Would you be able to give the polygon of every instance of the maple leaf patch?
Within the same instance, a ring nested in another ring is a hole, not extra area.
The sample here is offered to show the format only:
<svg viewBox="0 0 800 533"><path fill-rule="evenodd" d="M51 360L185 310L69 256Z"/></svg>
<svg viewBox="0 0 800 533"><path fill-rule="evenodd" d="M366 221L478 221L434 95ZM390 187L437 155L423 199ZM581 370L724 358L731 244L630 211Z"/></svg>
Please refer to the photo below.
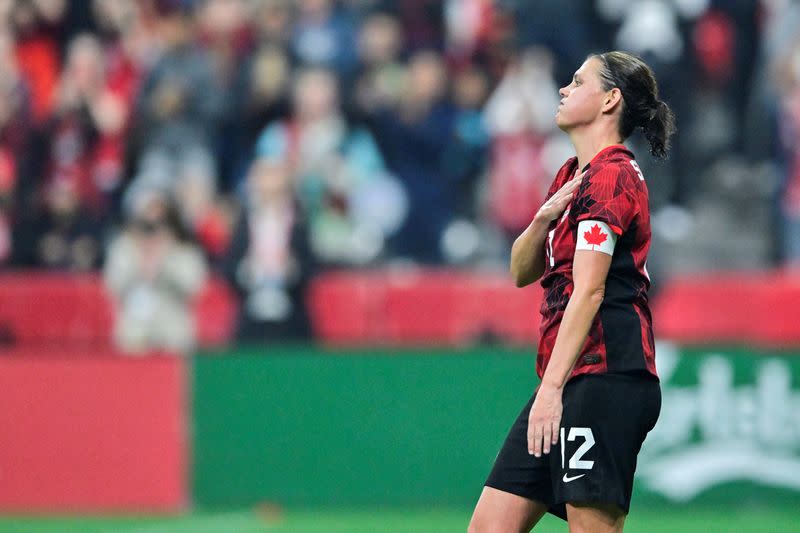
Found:
<svg viewBox="0 0 800 533"><path fill-rule="evenodd" d="M587 243L588 244L593 246L600 245L607 240L608 235L600 228L598 224L595 224L590 231L584 232L583 236Z"/></svg>

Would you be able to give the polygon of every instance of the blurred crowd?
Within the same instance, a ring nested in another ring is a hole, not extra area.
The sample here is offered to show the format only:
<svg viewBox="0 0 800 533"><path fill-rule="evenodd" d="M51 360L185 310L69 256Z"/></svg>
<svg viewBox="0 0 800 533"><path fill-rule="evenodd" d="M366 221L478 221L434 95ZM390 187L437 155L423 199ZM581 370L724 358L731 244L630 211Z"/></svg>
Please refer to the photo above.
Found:
<svg viewBox="0 0 800 533"><path fill-rule="evenodd" d="M325 269L404 264L504 267L510 242L530 222L559 166L572 154L569 141L553 124L558 92L589 52L620 48L639 54L655 68L664 98L677 113L679 132L669 161L651 162L641 139L630 139L650 187L655 243L650 269L656 281L679 271L800 264L800 2L791 0L103 0L0 0L0 269L37 268L67 271L101 271L120 308L116 339L131 350L155 345L186 350L193 343L187 306L209 275L226 276L241 298L240 339L308 336L303 292L311 276Z"/></svg>

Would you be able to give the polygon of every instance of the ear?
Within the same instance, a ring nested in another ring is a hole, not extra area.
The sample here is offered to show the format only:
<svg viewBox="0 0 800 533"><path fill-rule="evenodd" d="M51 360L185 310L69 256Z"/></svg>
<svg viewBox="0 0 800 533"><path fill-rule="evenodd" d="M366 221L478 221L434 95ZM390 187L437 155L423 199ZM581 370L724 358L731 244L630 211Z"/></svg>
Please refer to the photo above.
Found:
<svg viewBox="0 0 800 533"><path fill-rule="evenodd" d="M616 108L621 105L622 99L622 95L620 89L615 87L608 91L607 91L604 99L602 108L601 109L603 113L613 113Z"/></svg>

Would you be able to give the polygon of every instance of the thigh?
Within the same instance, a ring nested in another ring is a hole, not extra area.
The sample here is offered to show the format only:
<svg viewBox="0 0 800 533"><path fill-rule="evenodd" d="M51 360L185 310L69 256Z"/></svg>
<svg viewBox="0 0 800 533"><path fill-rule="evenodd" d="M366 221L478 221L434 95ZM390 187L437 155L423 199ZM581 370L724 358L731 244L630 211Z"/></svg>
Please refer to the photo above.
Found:
<svg viewBox="0 0 800 533"><path fill-rule="evenodd" d="M616 504L602 504L574 502L566 504L566 510L569 526L569 533L617 533L622 532L626 515Z"/></svg>
<svg viewBox="0 0 800 533"><path fill-rule="evenodd" d="M555 506L578 502L602 505L613 504L626 515L629 509L637 457L644 438L655 422L660 408L660 391L658 382L634 378L604 375L579 377L564 390L564 412L557 448L551 453L557 453L557 464L553 465L553 490Z"/></svg>
<svg viewBox="0 0 800 533"><path fill-rule="evenodd" d="M547 511L547 506L543 503L487 486L483 490L472 516L469 526L469 533L496 533L529 532Z"/></svg>
<svg viewBox="0 0 800 533"><path fill-rule="evenodd" d="M553 498L551 472L551 454L538 457L528 454L527 437L528 418L535 394L522 409L512 426L496 458L491 471L484 486L522 497L528 500L541 502L548 506L552 504ZM561 517L566 519L565 514Z"/></svg>

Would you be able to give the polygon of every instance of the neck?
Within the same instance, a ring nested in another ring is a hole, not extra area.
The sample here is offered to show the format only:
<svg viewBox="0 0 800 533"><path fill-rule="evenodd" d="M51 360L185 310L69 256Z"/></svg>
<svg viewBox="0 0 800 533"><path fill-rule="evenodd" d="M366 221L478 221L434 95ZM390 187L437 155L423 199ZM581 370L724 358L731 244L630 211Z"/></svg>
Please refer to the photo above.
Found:
<svg viewBox="0 0 800 533"><path fill-rule="evenodd" d="M574 131L569 133L571 141L576 150L576 154L578 158L578 171L584 168L600 151L609 146L618 144L622 144L619 134L615 132L602 132L598 134L594 132Z"/></svg>

